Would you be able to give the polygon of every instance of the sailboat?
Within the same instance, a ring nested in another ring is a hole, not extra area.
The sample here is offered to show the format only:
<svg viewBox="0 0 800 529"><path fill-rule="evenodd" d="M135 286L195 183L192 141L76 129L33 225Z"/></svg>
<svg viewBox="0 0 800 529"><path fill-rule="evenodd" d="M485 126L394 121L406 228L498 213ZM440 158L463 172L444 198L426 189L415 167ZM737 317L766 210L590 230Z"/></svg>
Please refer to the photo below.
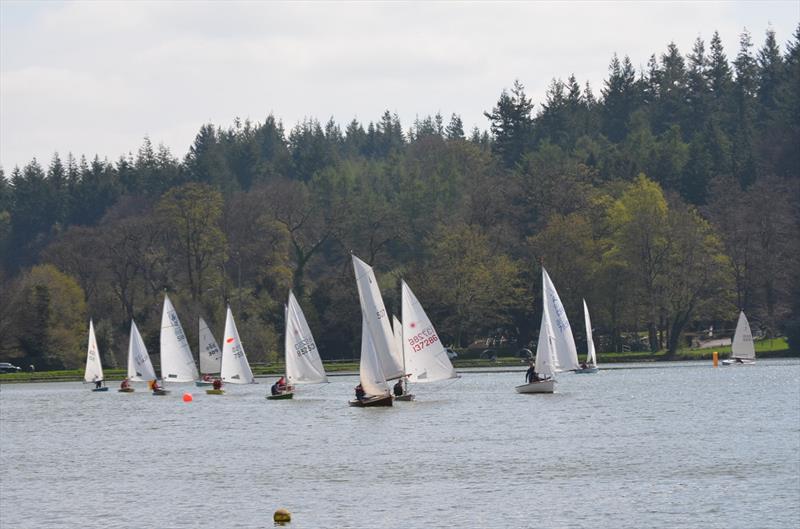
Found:
<svg viewBox="0 0 800 529"><path fill-rule="evenodd" d="M327 377L313 337L302 310L291 290L285 308L285 378L287 382L286 390L274 395L266 395L269 400L281 400L293 398L294 384L312 384L327 383Z"/></svg>
<svg viewBox="0 0 800 529"><path fill-rule="evenodd" d="M365 394L363 398L350 400L348 404L353 407L379 407L392 406L392 397L390 393L388 384L382 370L376 349L373 343L366 316L362 312L362 329L360 363L359 373L360 385Z"/></svg>
<svg viewBox="0 0 800 529"><path fill-rule="evenodd" d="M544 302L548 307L554 340L556 361L555 368L557 372L572 371L579 369L577 351L569 322L563 305L552 281L546 270L542 267Z"/></svg>
<svg viewBox="0 0 800 529"><path fill-rule="evenodd" d="M733 365L738 364L751 365L755 363L755 352L752 334L748 321L743 311L740 312L731 348L731 358L722 361L723 365Z"/></svg>
<svg viewBox="0 0 800 529"><path fill-rule="evenodd" d="M166 382L192 382L198 379L198 374L187 338L180 323L177 313L167 295L165 294L162 314L160 340L161 367L162 379Z"/></svg>
<svg viewBox="0 0 800 529"><path fill-rule="evenodd" d="M212 381L206 378L212 375L219 374L221 369L221 362L222 354L218 344L209 327L202 317L199 317L199 357L200 371L202 374L202 378L194 383L199 387L212 385Z"/></svg>
<svg viewBox="0 0 800 529"><path fill-rule="evenodd" d="M86 366L85 368L84 381L93 383L102 382L104 378L99 351L97 344L92 320L90 319ZM108 391L108 386L98 386L91 390L94 392L103 392Z"/></svg>
<svg viewBox="0 0 800 529"><path fill-rule="evenodd" d="M136 325L132 319L129 342L127 380L132 381L147 381L149 384L157 378L145 345ZM134 392L134 387L125 387L118 390L121 392Z"/></svg>
<svg viewBox="0 0 800 529"><path fill-rule="evenodd" d="M515 387L515 390L519 393L554 393L556 354L555 349L556 343L547 303L543 301L543 310L537 347L534 369L540 379Z"/></svg>
<svg viewBox="0 0 800 529"><path fill-rule="evenodd" d="M598 372L596 356L596 352L592 337L592 331L591 322L587 305L584 298L583 303L586 329L587 349L587 358L585 364L586 367L580 367L574 372L579 373L594 373Z"/></svg>
<svg viewBox="0 0 800 529"><path fill-rule="evenodd" d="M420 303L406 282L402 281L401 289L402 317L401 336L404 366L410 382L425 383L457 378L457 374L435 329Z"/></svg>
<svg viewBox="0 0 800 529"><path fill-rule="evenodd" d="M372 267L352 254L353 264L362 312L362 329L361 372L367 367L366 375L362 372L362 386L368 395L384 398L382 388L386 381L398 379L405 376L400 352L396 350L394 334L389 323L389 317L385 308ZM364 384L364 377L370 379L367 383L376 393L371 393ZM391 405L392 398L387 389L386 397L389 403L380 405ZM372 369L373 356L378 368L379 373ZM355 404L352 400L350 405L361 405ZM377 382L382 379L383 385ZM365 402L358 400L354 402L361 403Z"/></svg>
<svg viewBox="0 0 800 529"><path fill-rule="evenodd" d="M235 324L230 306L227 307L221 366L221 378L223 382L235 384L252 384L256 382L249 364Z"/></svg>

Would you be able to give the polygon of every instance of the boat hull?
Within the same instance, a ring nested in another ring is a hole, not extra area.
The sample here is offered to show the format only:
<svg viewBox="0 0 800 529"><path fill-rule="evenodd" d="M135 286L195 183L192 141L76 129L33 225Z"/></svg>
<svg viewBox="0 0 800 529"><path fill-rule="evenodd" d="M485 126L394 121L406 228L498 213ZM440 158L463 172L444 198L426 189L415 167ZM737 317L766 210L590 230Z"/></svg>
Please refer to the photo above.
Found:
<svg viewBox="0 0 800 529"><path fill-rule="evenodd" d="M554 379L548 379L550 380L538 381L518 386L515 387L516 392L524 394L539 393L553 393L555 381Z"/></svg>
<svg viewBox="0 0 800 529"><path fill-rule="evenodd" d="M379 396L373 397L366 399L360 400L356 399L348 401L351 407L379 407L392 406L393 396L387 395L385 396Z"/></svg>
<svg viewBox="0 0 800 529"><path fill-rule="evenodd" d="M197 380L195 383L196 387L204 387L209 386L209 387L213 385L213 381L209 381Z"/></svg>
<svg viewBox="0 0 800 529"><path fill-rule="evenodd" d="M740 359L742 360L732 359L724 359L726 360L722 360L722 365L753 365L755 364L755 360L748 360Z"/></svg>
<svg viewBox="0 0 800 529"><path fill-rule="evenodd" d="M265 397L269 400L288 400L293 399L293 392L284 392L286 393L282 393L275 395L268 395Z"/></svg>
<svg viewBox="0 0 800 529"><path fill-rule="evenodd" d="M126 388L122 388L118 389L118 392L125 393L131 393L135 391L134 388L130 387Z"/></svg>
<svg viewBox="0 0 800 529"><path fill-rule="evenodd" d="M396 401L412 401L415 399L415 395L406 393L406 394L401 395L399 396L395 396L394 399Z"/></svg>
<svg viewBox="0 0 800 529"><path fill-rule="evenodd" d="M222 395L226 392L224 390L220 389L207 389L206 392L206 394L211 395Z"/></svg>
<svg viewBox="0 0 800 529"><path fill-rule="evenodd" d="M107 386L105 387L96 388L92 389L92 392L104 392L108 391L109 388Z"/></svg>
<svg viewBox="0 0 800 529"><path fill-rule="evenodd" d="M596 373L600 370L596 367L586 367L588 368L578 369L574 370L574 373L579 374L587 374Z"/></svg>
<svg viewBox="0 0 800 529"><path fill-rule="evenodd" d="M162 396L167 395L171 392L169 390L157 389L158 390L153 390L152 393L155 396Z"/></svg>

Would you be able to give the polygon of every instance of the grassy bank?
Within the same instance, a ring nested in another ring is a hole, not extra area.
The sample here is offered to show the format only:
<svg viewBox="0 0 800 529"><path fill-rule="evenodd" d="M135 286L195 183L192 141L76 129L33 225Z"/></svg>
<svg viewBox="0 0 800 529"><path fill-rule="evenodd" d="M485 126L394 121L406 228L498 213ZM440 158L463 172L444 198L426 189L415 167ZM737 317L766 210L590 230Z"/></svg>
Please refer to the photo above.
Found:
<svg viewBox="0 0 800 529"><path fill-rule="evenodd" d="M711 360L714 350L718 352L721 360L730 356L730 346L703 349L682 349L672 356L667 356L666 351L656 352L598 353L598 363L606 363L676 361L695 360ZM24 372L5 374L0 374L0 383L64 381L81 381L85 370L81 369L39 372ZM799 357L800 353L791 351L785 338L757 341L755 347L758 359L789 357ZM517 357L498 357L496 361L474 358L458 358L453 361L455 368L508 367L523 367L527 362ZM281 375L285 372L283 363L255 365L252 368L255 376ZM359 368L357 361L349 362L325 362L325 368L328 373L345 372L357 372ZM121 381L125 376L127 371L120 369L106 369L105 374L107 381Z"/></svg>

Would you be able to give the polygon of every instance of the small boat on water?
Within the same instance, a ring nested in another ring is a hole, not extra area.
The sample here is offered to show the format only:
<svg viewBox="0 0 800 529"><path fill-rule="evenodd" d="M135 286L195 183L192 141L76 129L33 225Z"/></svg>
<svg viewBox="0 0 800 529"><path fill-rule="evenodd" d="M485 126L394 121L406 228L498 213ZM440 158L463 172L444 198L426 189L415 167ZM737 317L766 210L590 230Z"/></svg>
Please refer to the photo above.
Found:
<svg viewBox="0 0 800 529"><path fill-rule="evenodd" d="M222 389L206 389L206 394L211 395L222 395L226 392Z"/></svg>
<svg viewBox="0 0 800 529"><path fill-rule="evenodd" d="M751 365L755 364L755 352L752 334L748 321L743 311L740 312L731 348L731 357L722 361L722 365Z"/></svg>
<svg viewBox="0 0 800 529"><path fill-rule="evenodd" d="M187 337L183 330L176 311L168 296L165 293L162 314L160 340L160 349L162 381L167 382L194 382L199 378Z"/></svg>
<svg viewBox="0 0 800 529"><path fill-rule="evenodd" d="M534 366L537 379L515 387L515 392L524 394L543 393L554 393L557 358L556 348L557 344L550 316L550 305L545 294L543 298L543 310ZM547 282L543 282L543 290L547 288Z"/></svg>
<svg viewBox="0 0 800 529"><path fill-rule="evenodd" d="M143 340L134 321L132 319L129 342L127 380L132 382L135 381L145 381L149 383L153 381L157 378L149 355ZM120 388L119 392L130 393L134 392L134 388L130 386L125 388Z"/></svg>
<svg viewBox="0 0 800 529"><path fill-rule="evenodd" d="M205 320L201 317L199 320L199 357L200 371L202 375L201 379L197 380L194 384L198 387L213 386L213 380L212 375L219 375L221 368L222 353L217 342Z"/></svg>
<svg viewBox="0 0 800 529"><path fill-rule="evenodd" d="M295 296L290 290L285 308L285 338L284 342L285 362L285 376L283 377L285 389L281 391L276 387L276 393L267 395L267 400L293 400L295 384L316 384L327 383L328 381L316 344L303 312Z"/></svg>
<svg viewBox="0 0 800 529"><path fill-rule="evenodd" d="M366 317L362 316L362 336L360 366L359 373L360 385L364 393L362 397L347 401L350 407L373 407L392 406L394 401L383 373L367 326Z"/></svg>
<svg viewBox="0 0 800 529"><path fill-rule="evenodd" d="M152 390L152 394L155 396L162 396L167 395L171 392L168 390L166 390L162 388L157 388Z"/></svg>
<svg viewBox="0 0 800 529"><path fill-rule="evenodd" d="M584 298L583 302L585 318L587 346L587 358L585 364L583 364L574 372L578 374L589 374L598 372L595 347L593 342L591 322L587 305Z"/></svg>
<svg viewBox="0 0 800 529"><path fill-rule="evenodd" d="M85 368L84 381L88 383L99 384L91 390L94 392L103 392L108 391L108 386L102 386L104 378L103 371L92 320L90 318L86 365Z"/></svg>

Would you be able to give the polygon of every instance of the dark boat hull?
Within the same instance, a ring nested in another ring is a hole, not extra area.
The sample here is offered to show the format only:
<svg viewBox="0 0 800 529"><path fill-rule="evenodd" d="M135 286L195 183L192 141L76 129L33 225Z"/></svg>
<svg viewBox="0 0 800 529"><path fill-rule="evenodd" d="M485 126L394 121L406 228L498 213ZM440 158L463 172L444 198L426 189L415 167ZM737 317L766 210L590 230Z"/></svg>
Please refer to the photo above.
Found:
<svg viewBox="0 0 800 529"><path fill-rule="evenodd" d="M269 400L286 400L293 399L293 392L284 392L286 393L282 393L275 395L268 395L265 397Z"/></svg>
<svg viewBox="0 0 800 529"><path fill-rule="evenodd" d="M378 396L367 399L360 400L356 399L348 401L351 407L378 407L393 406L392 402L393 400L392 396L388 395L386 396Z"/></svg>

